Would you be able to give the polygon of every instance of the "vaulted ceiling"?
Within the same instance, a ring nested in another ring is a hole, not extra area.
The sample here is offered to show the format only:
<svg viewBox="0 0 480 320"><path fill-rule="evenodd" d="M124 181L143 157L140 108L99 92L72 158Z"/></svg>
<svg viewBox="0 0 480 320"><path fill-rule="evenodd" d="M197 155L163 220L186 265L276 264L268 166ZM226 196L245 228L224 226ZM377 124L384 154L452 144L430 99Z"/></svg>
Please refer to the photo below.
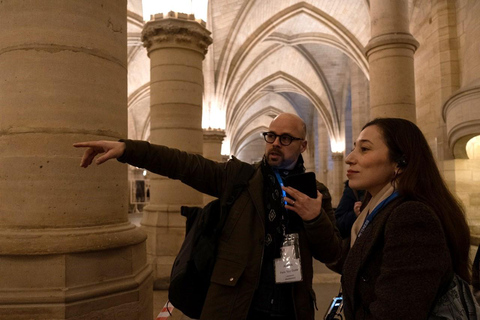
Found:
<svg viewBox="0 0 480 320"><path fill-rule="evenodd" d="M207 126L225 128L231 152L236 154L250 145L255 145L260 138L259 132L264 131L273 117L280 112L290 111L299 114L308 124L313 125L312 120L317 118L326 127L330 140L342 140L342 120L349 97L350 74L355 67L368 83L368 64L363 50L370 38L369 3L365 0L315 0L305 1L283 0L210 0L207 27L212 33L213 42L204 61L205 87L204 107L209 112L220 112L223 116ZM145 58L145 54L136 39L141 23L129 23L129 55L131 63L141 75L130 75L129 86L130 101L139 101L145 89L148 71L137 62ZM129 0L129 19L133 20L141 14L140 0ZM136 119L137 135L145 134L146 121ZM137 111L130 110L133 118L139 112L144 118L145 108L136 104Z"/></svg>

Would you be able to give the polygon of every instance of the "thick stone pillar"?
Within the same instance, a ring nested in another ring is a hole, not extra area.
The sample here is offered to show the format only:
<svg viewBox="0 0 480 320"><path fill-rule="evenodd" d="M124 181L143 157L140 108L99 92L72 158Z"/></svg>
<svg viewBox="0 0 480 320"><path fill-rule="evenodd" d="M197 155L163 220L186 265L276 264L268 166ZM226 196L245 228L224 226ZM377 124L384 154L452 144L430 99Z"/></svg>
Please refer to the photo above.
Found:
<svg viewBox="0 0 480 320"><path fill-rule="evenodd" d="M370 80L370 115L372 119L378 117L397 117L416 122L415 98L414 55L418 43L409 32L408 0L370 0L371 38L366 48L366 53L369 62Z"/></svg>
<svg viewBox="0 0 480 320"><path fill-rule="evenodd" d="M369 97L369 92L370 92L368 79L367 79L362 71L353 61L349 62L351 77L351 87L352 119L351 124L352 128L351 145L346 145L347 151L347 156L353 146L353 142L355 142L358 137L361 130L370 118Z"/></svg>
<svg viewBox="0 0 480 320"><path fill-rule="evenodd" d="M329 162L331 151L329 140L330 139L328 131L325 124L318 112L315 116L316 120L317 131L315 143L316 149L316 160L318 163L317 180L323 183L327 186L330 186L333 182L331 175L329 171Z"/></svg>
<svg viewBox="0 0 480 320"><path fill-rule="evenodd" d="M151 142L177 148L188 152L201 154L203 149L202 106L203 85L202 62L212 41L203 21L197 20L191 15L170 12L165 18L162 13L155 15L153 20L146 24L142 33L142 39L150 57L151 73L151 111ZM197 206L203 204L203 195L178 181L174 181L158 175L151 175L150 204L144 208L144 215L141 223L148 234L147 252L155 274L155 287L161 289L167 287L173 261L180 248L184 236L185 218L180 215L180 207L184 205Z"/></svg>
<svg viewBox="0 0 480 320"><path fill-rule="evenodd" d="M115 161L86 170L78 166L83 151L73 149L72 142L100 139L116 140L127 135L126 0L81 1L67 0L5 0L0 2L0 275L0 319L111 319L152 319L152 286L151 269L146 260L146 234L127 221L127 167Z"/></svg>
<svg viewBox="0 0 480 320"><path fill-rule="evenodd" d="M332 197L332 206L337 207L342 195L343 191L343 183L346 179L346 173L344 169L344 159L343 152L332 152L333 168L333 186L328 186Z"/></svg>
<svg viewBox="0 0 480 320"><path fill-rule="evenodd" d="M224 130L220 129L214 129L208 128L210 129L203 129L203 156L208 159L215 160L213 161L221 162L223 158L221 154L222 142L226 136Z"/></svg>
<svg viewBox="0 0 480 320"><path fill-rule="evenodd" d="M208 159L213 160L218 162L222 162L223 158L221 153L222 143L226 135L224 130L220 129L213 129L209 128L203 130L203 156ZM215 199L214 197L204 194L204 205Z"/></svg>

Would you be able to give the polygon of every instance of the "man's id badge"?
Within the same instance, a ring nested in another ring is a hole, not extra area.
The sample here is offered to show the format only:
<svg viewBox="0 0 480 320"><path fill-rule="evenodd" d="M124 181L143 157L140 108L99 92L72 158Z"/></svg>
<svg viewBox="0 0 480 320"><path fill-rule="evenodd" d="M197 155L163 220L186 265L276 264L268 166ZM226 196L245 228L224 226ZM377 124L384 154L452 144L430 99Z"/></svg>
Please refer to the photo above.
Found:
<svg viewBox="0 0 480 320"><path fill-rule="evenodd" d="M287 234L284 239L280 254L280 258L274 260L275 268L275 275L276 283L285 283L302 281L302 276L299 245L298 233L293 234Z"/></svg>

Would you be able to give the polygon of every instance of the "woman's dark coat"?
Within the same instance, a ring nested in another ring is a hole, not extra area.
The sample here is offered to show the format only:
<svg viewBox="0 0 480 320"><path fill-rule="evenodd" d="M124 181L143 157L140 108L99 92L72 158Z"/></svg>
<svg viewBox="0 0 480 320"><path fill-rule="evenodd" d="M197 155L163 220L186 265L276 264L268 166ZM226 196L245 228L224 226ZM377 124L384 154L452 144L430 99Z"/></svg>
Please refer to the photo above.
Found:
<svg viewBox="0 0 480 320"><path fill-rule="evenodd" d="M425 320L432 306L440 288L449 284L452 276L452 264L444 233L440 221L430 207L416 201L404 201L396 199L381 210L350 249L343 268L342 285L345 301L344 310L345 320L367 320L371 319L386 320Z"/></svg>

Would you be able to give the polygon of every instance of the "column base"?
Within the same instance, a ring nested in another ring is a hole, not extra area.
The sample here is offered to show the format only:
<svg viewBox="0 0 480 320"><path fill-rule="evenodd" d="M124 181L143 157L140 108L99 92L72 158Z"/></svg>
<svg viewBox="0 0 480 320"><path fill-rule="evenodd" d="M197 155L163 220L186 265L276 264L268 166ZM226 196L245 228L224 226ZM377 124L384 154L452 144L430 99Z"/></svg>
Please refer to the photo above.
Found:
<svg viewBox="0 0 480 320"><path fill-rule="evenodd" d="M143 320L151 320L153 304L152 271L146 260L145 251L145 242L135 245L114 249L90 252L49 255L21 256L1 256L2 262L0 266L0 273L3 279L0 285L0 319L80 319L106 319L110 318L130 320L134 319Z"/></svg>

